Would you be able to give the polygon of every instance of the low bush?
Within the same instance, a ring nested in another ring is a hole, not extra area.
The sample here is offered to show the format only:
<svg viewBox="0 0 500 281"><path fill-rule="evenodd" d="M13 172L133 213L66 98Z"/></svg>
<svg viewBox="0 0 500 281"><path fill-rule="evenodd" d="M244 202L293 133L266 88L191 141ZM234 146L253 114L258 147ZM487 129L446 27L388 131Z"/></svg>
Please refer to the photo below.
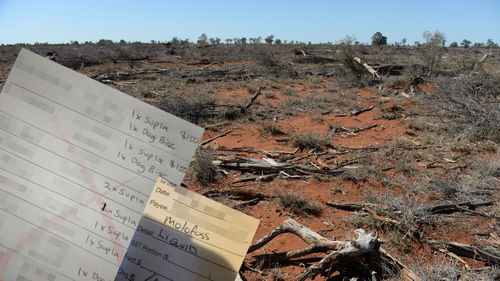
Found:
<svg viewBox="0 0 500 281"><path fill-rule="evenodd" d="M457 129L458 135L472 141L489 139L497 143L500 142L500 81L490 75L484 74L463 76L456 78L443 78L438 80L438 88L434 95L432 103L439 112L457 122L455 126L451 125Z"/></svg>
<svg viewBox="0 0 500 281"><path fill-rule="evenodd" d="M278 200L281 205L292 213L296 215L307 215L320 216L323 210L320 206L314 203L310 202L298 193L291 191L283 191L278 194Z"/></svg>

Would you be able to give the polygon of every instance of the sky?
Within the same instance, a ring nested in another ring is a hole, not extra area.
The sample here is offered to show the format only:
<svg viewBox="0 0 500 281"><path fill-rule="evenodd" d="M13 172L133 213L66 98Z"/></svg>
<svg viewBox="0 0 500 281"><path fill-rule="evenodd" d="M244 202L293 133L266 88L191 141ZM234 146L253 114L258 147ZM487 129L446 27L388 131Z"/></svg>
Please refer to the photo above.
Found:
<svg viewBox="0 0 500 281"><path fill-rule="evenodd" d="M0 44L45 42L56 43L94 41L102 39L149 42L153 40L164 42L169 41L172 37L187 38L194 42L203 32L209 37L227 38L267 36L271 34L282 40L296 40L304 42L336 42L348 35L354 35L361 43L370 43L372 35L378 31L388 38L389 43L400 42L404 37L410 45L417 41L424 42L422 35L424 31L440 31L446 35L448 44L454 41L460 42L464 39L474 42L485 42L488 38L500 44L500 0L420 0L416 1L392 0L354 0L350 1L316 0L164 0L0 0Z"/></svg>

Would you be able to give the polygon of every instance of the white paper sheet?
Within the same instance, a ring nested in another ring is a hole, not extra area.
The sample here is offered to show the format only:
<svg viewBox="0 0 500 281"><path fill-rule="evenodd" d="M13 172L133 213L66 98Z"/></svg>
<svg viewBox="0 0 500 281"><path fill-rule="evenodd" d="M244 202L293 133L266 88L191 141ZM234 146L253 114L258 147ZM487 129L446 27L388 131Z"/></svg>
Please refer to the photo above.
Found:
<svg viewBox="0 0 500 281"><path fill-rule="evenodd" d="M106 281L113 280L140 219L156 179L160 175L174 184L180 184L203 132L202 128L198 127L24 49L20 53L0 95L0 279L31 281L89 280Z"/></svg>

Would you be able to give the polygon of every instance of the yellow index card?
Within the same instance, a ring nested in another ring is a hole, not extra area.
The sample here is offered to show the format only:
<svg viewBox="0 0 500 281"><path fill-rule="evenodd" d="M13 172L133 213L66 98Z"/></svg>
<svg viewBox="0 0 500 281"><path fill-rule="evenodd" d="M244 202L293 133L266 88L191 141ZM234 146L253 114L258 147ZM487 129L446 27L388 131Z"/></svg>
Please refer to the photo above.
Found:
<svg viewBox="0 0 500 281"><path fill-rule="evenodd" d="M158 178L133 238L124 259L116 280L131 280L132 276L136 280L213 280L222 281L229 280L233 281L236 277L258 226L259 220L214 201L182 187L173 186L163 179Z"/></svg>

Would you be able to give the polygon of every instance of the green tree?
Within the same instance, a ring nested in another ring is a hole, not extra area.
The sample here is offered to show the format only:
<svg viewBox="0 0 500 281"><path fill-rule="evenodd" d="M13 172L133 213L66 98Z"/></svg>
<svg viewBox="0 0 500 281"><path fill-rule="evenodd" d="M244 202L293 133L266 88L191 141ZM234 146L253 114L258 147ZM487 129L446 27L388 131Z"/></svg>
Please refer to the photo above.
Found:
<svg viewBox="0 0 500 281"><path fill-rule="evenodd" d="M486 47L491 48L497 48L498 46L499 45L492 40L493 39L487 39L486 46Z"/></svg>
<svg viewBox="0 0 500 281"><path fill-rule="evenodd" d="M445 52L444 45L446 41L446 37L444 33L437 31L433 33L427 31L423 33L423 37L426 41L423 47L419 48L419 53L420 57L423 62L425 70L427 75L433 75L438 67Z"/></svg>
<svg viewBox="0 0 500 281"><path fill-rule="evenodd" d="M387 45L387 37L385 36L380 32L377 32L371 37L372 41L372 45L377 46Z"/></svg>
<svg viewBox="0 0 500 281"><path fill-rule="evenodd" d="M208 38L206 34L204 33L203 33L198 37L197 44L200 46L204 46L208 45Z"/></svg>
<svg viewBox="0 0 500 281"><path fill-rule="evenodd" d="M446 38L445 34L441 32L437 31L433 32L435 33L428 32L430 31L425 31L423 35L423 37L426 41L426 45L429 45L437 47L439 46L443 47L445 46Z"/></svg>
<svg viewBox="0 0 500 281"><path fill-rule="evenodd" d="M113 43L113 41L108 39L100 39L97 43L97 44L102 46L105 45L112 45Z"/></svg>
<svg viewBox="0 0 500 281"><path fill-rule="evenodd" d="M270 35L265 38L265 42L268 44L272 44L274 40L274 35Z"/></svg>
<svg viewBox="0 0 500 281"><path fill-rule="evenodd" d="M457 48L458 47L458 43L457 42L453 42L448 46L451 48Z"/></svg>
<svg viewBox="0 0 500 281"><path fill-rule="evenodd" d="M170 42L172 45L179 45L181 42L181 40L177 37L173 37Z"/></svg>
<svg viewBox="0 0 500 281"><path fill-rule="evenodd" d="M469 48L471 43L472 43L472 42L466 39L463 39L462 43L461 41L461 46L464 48Z"/></svg>

